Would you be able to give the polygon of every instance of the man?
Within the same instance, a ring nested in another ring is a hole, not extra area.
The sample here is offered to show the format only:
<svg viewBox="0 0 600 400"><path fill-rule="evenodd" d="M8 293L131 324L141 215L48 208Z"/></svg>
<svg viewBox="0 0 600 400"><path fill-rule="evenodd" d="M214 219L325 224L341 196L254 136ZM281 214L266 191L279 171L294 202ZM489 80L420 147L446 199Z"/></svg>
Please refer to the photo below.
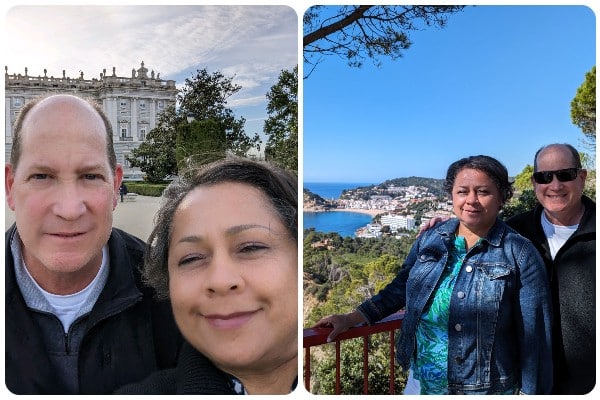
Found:
<svg viewBox="0 0 600 400"><path fill-rule="evenodd" d="M8 206L15 212L16 223L5 233L5 308L6 387L17 394L108 394L124 384L141 380L155 370L174 366L181 339L173 319L169 302L155 302L152 290L142 284L139 271L144 249L143 241L112 227L112 213L118 202L118 192L123 174L122 167L116 163L110 123L100 108L80 98L70 95L54 95L26 104L15 123L11 158L5 169L5 189Z"/></svg>
<svg viewBox="0 0 600 400"><path fill-rule="evenodd" d="M539 204L534 210L513 217L506 222L534 243L545 262L549 274L554 307L553 348L554 374L554 394L587 394L594 388L596 367L595 358L595 318L596 247L595 238L596 216L595 203L583 194L587 172L582 167L579 154L573 146L566 144L552 144L541 148L534 157L534 173L531 179Z"/></svg>
<svg viewBox="0 0 600 400"><path fill-rule="evenodd" d="M128 189L126 185L122 182L120 186L119 191L121 202L124 202L124 196L128 194Z"/></svg>

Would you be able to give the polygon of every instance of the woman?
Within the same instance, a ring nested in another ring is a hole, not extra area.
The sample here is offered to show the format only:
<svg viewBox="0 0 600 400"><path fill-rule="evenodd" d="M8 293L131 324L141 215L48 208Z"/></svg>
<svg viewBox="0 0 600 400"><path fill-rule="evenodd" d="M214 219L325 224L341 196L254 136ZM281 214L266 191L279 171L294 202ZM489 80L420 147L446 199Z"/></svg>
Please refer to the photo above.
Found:
<svg viewBox="0 0 600 400"><path fill-rule="evenodd" d="M294 388L297 377L298 286L297 253L297 180L295 176L264 163L236 158L227 158L187 174L167 187L148 244L144 272L146 280L162 295L170 297L176 322L187 342L182 349L176 368L156 373L141 383L127 386L119 390L118 394L287 394Z"/></svg>
<svg viewBox="0 0 600 400"><path fill-rule="evenodd" d="M360 305L351 313L324 317L315 326L333 326L329 339L357 324L364 322L371 324L406 306L406 312L397 346L396 359L404 369L410 368L405 394L548 394L552 385L552 366L550 329L551 315L548 284L542 259L530 242L519 235L498 218L501 207L513 195L506 168L494 158L480 155L457 160L448 168L445 189L451 195L455 217L423 233L413 246L399 274L380 292Z"/></svg>

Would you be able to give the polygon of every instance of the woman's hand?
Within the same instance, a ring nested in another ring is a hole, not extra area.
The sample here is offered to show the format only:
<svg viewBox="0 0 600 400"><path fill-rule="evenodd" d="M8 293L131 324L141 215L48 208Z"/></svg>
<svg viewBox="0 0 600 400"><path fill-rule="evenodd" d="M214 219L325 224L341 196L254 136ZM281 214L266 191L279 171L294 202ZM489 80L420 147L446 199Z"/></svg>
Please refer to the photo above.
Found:
<svg viewBox="0 0 600 400"><path fill-rule="evenodd" d="M416 237L419 237L422 233L435 226L437 223L445 221L449 219L448 217L436 216L434 216L434 217L430 219L429 223L421 227Z"/></svg>
<svg viewBox="0 0 600 400"><path fill-rule="evenodd" d="M338 335L348 330L348 329L361 323L365 323L366 321L362 315L358 311L354 311L346 314L336 314L325 317L318 321L312 328L324 327L333 328L332 332L328 336L327 341L330 342L334 340Z"/></svg>

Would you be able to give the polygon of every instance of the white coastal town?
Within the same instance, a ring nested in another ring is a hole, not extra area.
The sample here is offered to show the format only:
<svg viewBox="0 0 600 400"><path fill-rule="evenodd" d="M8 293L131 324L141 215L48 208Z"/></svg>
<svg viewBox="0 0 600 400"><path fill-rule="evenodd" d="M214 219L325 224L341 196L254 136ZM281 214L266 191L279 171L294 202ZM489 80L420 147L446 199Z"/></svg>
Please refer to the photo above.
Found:
<svg viewBox="0 0 600 400"><path fill-rule="evenodd" d="M433 216L445 216L452 217L452 203L445 195L440 186L442 181L425 178L420 178L435 182L438 185L418 186L414 185L402 186L391 184L383 184L353 189L344 191L338 199L325 199L305 189L304 198L304 211L309 212L334 211L342 211L366 213L373 216L373 221L355 232L356 237L371 238L377 238L386 235L401 237L427 223Z"/></svg>

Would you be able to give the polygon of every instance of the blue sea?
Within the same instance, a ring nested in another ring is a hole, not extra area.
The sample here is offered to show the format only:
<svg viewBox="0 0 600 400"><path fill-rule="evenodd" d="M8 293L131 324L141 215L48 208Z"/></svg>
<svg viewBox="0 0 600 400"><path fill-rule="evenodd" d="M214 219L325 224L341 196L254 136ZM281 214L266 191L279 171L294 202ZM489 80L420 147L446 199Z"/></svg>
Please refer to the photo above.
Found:
<svg viewBox="0 0 600 400"><path fill-rule="evenodd" d="M335 232L343 236L354 237L357 229L366 225L372 221L371 215L352 212L336 211L330 212L304 212L303 217L304 229L313 228L317 231L322 232ZM305 182L303 187L326 199L338 199L344 189L353 189L359 187L370 186L372 183L315 183Z"/></svg>
<svg viewBox="0 0 600 400"><path fill-rule="evenodd" d="M304 188L305 188L327 200L338 199L344 189L354 189L360 187L372 186L372 183L335 183L313 182L304 182Z"/></svg>

